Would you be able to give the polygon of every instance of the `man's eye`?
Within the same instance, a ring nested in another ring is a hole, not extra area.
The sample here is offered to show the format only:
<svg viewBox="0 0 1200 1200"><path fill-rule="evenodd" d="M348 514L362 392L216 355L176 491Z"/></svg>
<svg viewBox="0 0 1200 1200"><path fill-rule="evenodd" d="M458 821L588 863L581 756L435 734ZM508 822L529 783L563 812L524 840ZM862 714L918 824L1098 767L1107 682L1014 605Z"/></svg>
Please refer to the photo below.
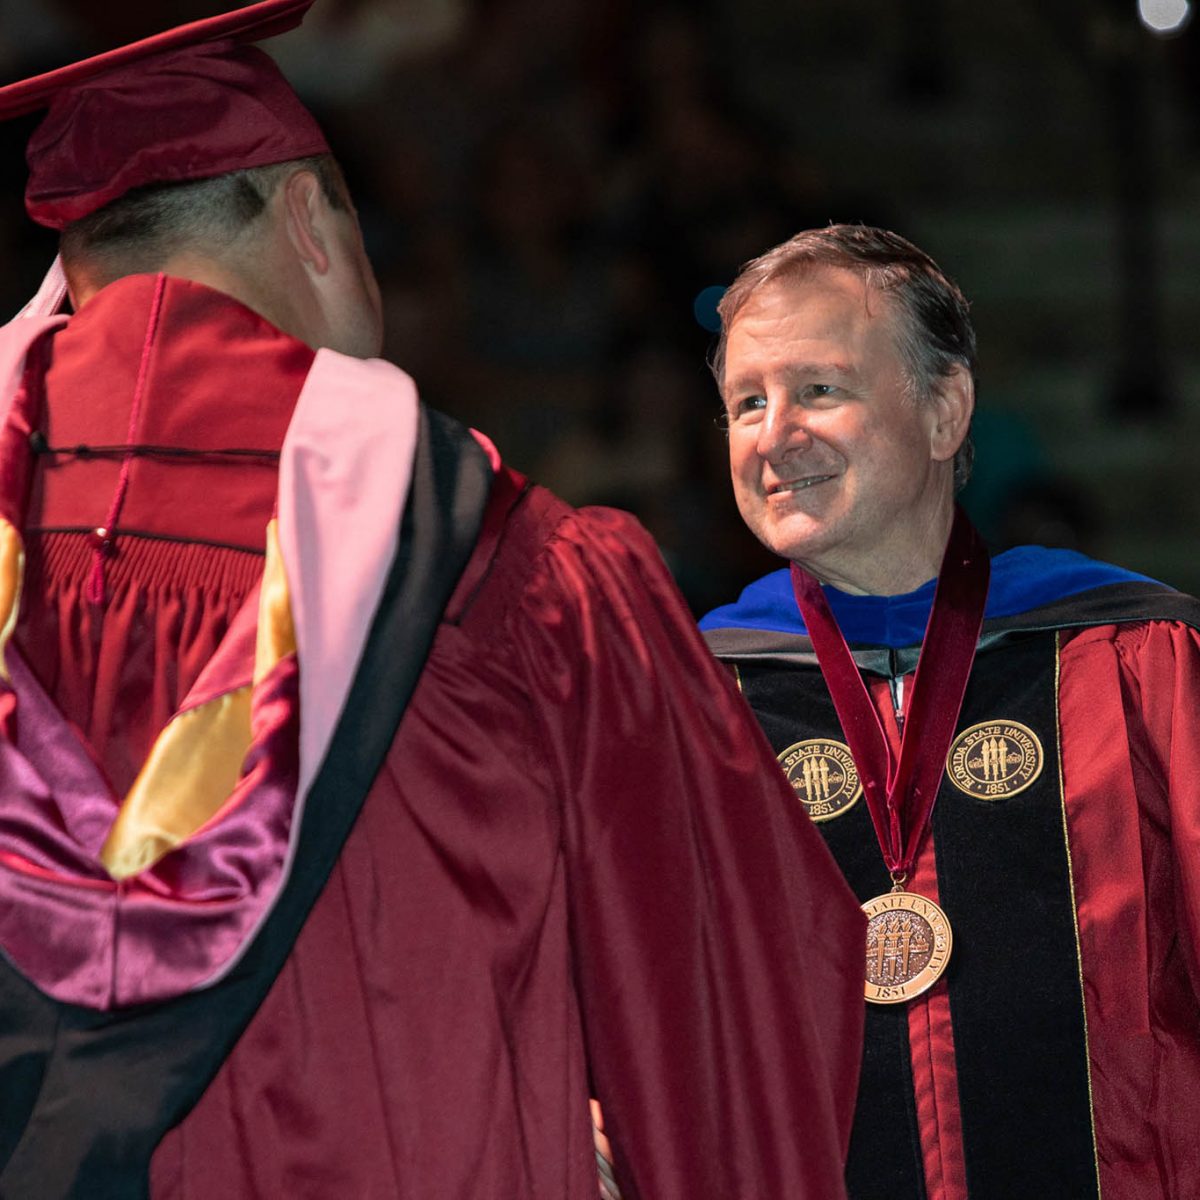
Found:
<svg viewBox="0 0 1200 1200"><path fill-rule="evenodd" d="M830 396L834 394L837 389L834 385L823 383L813 383L808 385L805 390L810 397L819 398Z"/></svg>
<svg viewBox="0 0 1200 1200"><path fill-rule="evenodd" d="M766 397L759 395L751 395L738 400L733 404L731 415L736 420L750 415L766 407Z"/></svg>

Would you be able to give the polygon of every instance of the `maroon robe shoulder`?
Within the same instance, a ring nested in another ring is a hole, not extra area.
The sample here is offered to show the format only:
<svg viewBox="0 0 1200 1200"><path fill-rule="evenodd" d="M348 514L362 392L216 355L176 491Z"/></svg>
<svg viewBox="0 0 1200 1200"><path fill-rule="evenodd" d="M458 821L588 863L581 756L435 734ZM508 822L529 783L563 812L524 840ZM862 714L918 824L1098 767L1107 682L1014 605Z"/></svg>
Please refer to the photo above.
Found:
<svg viewBox="0 0 1200 1200"><path fill-rule="evenodd" d="M271 993L195 1110L162 1144L154 1162L154 1200L229 1197L593 1198L598 1190L586 1099L600 1096L626 1199L837 1198L857 1074L862 918L813 829L796 809L737 693L706 653L651 541L629 517L599 509L577 513L535 488L508 515L496 549L473 559L443 622L395 742L328 884Z"/></svg>

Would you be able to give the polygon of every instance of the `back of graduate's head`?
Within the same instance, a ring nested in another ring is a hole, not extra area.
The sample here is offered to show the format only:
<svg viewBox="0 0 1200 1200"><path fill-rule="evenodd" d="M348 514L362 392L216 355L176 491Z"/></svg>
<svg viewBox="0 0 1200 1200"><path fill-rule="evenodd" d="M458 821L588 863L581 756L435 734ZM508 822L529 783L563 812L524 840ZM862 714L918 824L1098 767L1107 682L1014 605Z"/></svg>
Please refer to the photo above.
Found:
<svg viewBox="0 0 1200 1200"><path fill-rule="evenodd" d="M78 308L109 284L128 275L159 272L201 283L235 297L280 328L318 348L326 347L364 358L379 353L382 336L378 290L364 250L355 212L342 172L330 153L222 173L205 179L139 186L65 227L60 234L60 252L73 303Z"/></svg>
<svg viewBox="0 0 1200 1200"><path fill-rule="evenodd" d="M312 344L362 356L377 354L382 340L379 296L344 180L317 123L268 56L249 43L296 26L313 0L264 0L246 7L170 30L0 90L0 116L47 108L47 114L29 142L26 208L33 220L61 232L61 252L76 306L115 280L134 273L166 272L226 291L286 331Z"/></svg>
<svg viewBox="0 0 1200 1200"><path fill-rule="evenodd" d="M132 189L93 212L63 227L58 247L67 276L72 282L90 280L101 286L129 274L165 270L172 260L186 255L236 260L250 254L270 223L270 205L280 185L293 171L308 170L316 177L325 201L336 210L349 209L348 193L335 159L326 154L270 165L237 170L202 179L144 185Z"/></svg>

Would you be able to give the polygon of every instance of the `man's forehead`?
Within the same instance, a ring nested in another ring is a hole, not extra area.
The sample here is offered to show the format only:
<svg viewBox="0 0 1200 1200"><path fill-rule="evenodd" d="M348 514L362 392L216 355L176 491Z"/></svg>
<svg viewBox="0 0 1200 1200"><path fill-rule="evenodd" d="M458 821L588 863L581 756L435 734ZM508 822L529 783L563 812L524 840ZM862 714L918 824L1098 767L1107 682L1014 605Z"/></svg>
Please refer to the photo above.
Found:
<svg viewBox="0 0 1200 1200"><path fill-rule="evenodd" d="M818 357L854 358L853 348L873 344L882 346L881 338L886 336L888 349L895 348L899 316L893 300L862 275L844 268L820 265L799 274L794 272L767 280L753 291L730 319L724 354L726 379L737 371L736 361L778 357L794 350L803 357L812 354L817 346L827 347Z"/></svg>
<svg viewBox="0 0 1200 1200"><path fill-rule="evenodd" d="M730 334L740 321L768 315L777 316L818 305L861 314L865 320L874 320L890 312L891 302L886 294L873 284L865 273L837 265L818 263L800 263L792 266L762 282L752 291L731 319Z"/></svg>

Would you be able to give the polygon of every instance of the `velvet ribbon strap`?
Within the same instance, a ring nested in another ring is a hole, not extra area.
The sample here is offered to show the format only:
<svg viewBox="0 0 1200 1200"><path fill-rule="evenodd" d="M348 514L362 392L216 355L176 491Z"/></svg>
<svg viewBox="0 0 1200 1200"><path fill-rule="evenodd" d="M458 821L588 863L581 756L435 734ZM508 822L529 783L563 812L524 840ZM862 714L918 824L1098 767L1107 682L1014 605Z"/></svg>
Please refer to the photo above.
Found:
<svg viewBox="0 0 1200 1200"><path fill-rule="evenodd" d="M956 508L951 533L942 561L930 616L921 650L898 758L891 749L883 725L817 578L793 563L791 571L796 598L859 774L868 807L886 865L896 879L911 868L930 819L969 677L985 609L990 570L986 547L961 508Z"/></svg>

